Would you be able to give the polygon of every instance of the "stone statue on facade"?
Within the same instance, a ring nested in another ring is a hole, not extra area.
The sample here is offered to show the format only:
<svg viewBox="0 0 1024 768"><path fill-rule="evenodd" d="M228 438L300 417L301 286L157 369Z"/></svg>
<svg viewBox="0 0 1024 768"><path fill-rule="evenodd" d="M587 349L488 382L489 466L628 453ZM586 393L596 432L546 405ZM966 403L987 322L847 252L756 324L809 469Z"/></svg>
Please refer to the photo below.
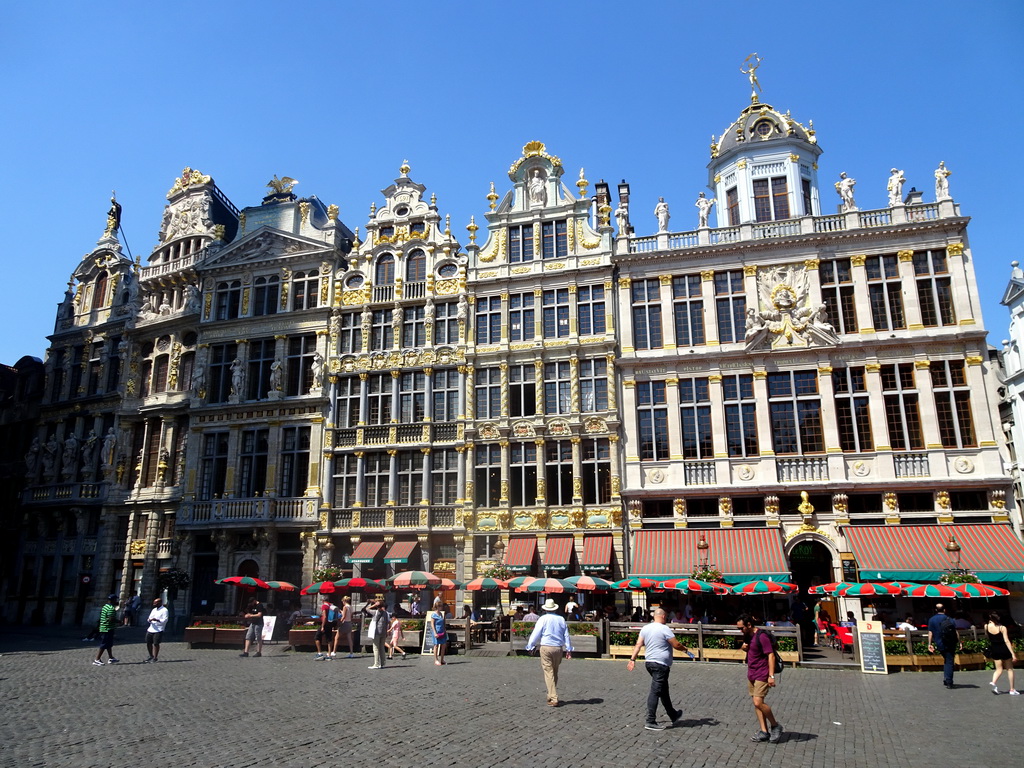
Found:
<svg viewBox="0 0 1024 768"><path fill-rule="evenodd" d="M698 209L699 213L699 228L709 228L708 222L710 211L716 202L715 198L708 199L704 192L700 192L695 205Z"/></svg>
<svg viewBox="0 0 1024 768"><path fill-rule="evenodd" d="M113 467L117 440L114 428L110 427L103 439L101 457L101 465L104 467Z"/></svg>
<svg viewBox="0 0 1024 768"><path fill-rule="evenodd" d="M283 388L283 365L279 359L275 359L270 368L270 389L273 391L281 391Z"/></svg>
<svg viewBox="0 0 1024 768"><path fill-rule="evenodd" d="M620 200L619 204L614 213L618 230L619 236L625 236L629 234L629 220L628 203L624 200Z"/></svg>
<svg viewBox="0 0 1024 768"><path fill-rule="evenodd" d="M84 441L81 454L84 479L88 480L92 480L95 474L95 464L96 456L99 440L94 430L90 429Z"/></svg>
<svg viewBox="0 0 1024 768"><path fill-rule="evenodd" d="M663 197L659 197L659 201L654 211L658 224L658 232L667 232L670 216L668 204L665 202Z"/></svg>
<svg viewBox="0 0 1024 768"><path fill-rule="evenodd" d="M528 193L530 203L534 205L545 205L547 201L546 182L543 172L539 169L534 169L529 180Z"/></svg>
<svg viewBox="0 0 1024 768"><path fill-rule="evenodd" d="M25 474L26 478L34 479L39 464L40 446L40 441L38 435L32 439L28 450L24 457L24 461L26 469Z"/></svg>
<svg viewBox="0 0 1024 768"><path fill-rule="evenodd" d="M186 313L199 313L201 309L201 293L195 285L191 284L187 284L184 289L184 309Z"/></svg>
<svg viewBox="0 0 1024 768"><path fill-rule="evenodd" d="M902 204L902 190L905 179L903 171L893 168L887 183L888 201L889 207L894 207Z"/></svg>
<svg viewBox="0 0 1024 768"><path fill-rule="evenodd" d="M324 358L318 350L314 353L311 364L312 384L312 389L321 389L323 384Z"/></svg>
<svg viewBox="0 0 1024 768"><path fill-rule="evenodd" d="M197 398L202 398L206 388L205 373L205 366L201 364L197 361L192 376L191 388L194 394Z"/></svg>
<svg viewBox="0 0 1024 768"><path fill-rule="evenodd" d="M57 452L59 447L57 442L55 436L51 435L44 446L41 461L42 459L43 475L45 480L52 481L55 477Z"/></svg>
<svg viewBox="0 0 1024 768"><path fill-rule="evenodd" d="M230 365L231 377L231 390L233 394L241 397L244 380L244 365L240 358L235 358Z"/></svg>
<svg viewBox="0 0 1024 768"><path fill-rule="evenodd" d="M64 441L62 457L61 472L62 479L69 481L73 481L76 475L78 464L78 457L80 445L78 437L72 432Z"/></svg>
<svg viewBox="0 0 1024 768"><path fill-rule="evenodd" d="M807 346L813 342L819 344L834 344L838 342L833 328L828 322L828 313L824 304L814 305L810 304L810 282L806 266L802 264L783 264L757 270L757 278L759 311L755 313L748 309L746 318L745 337L748 343L756 344L767 340L772 348L782 347Z"/></svg>
<svg viewBox="0 0 1024 768"><path fill-rule="evenodd" d="M945 167L944 161L940 161L938 168L934 171L935 182L936 201L951 199L949 188L948 178L952 172Z"/></svg>
<svg viewBox="0 0 1024 768"><path fill-rule="evenodd" d="M849 178L844 171L840 175L840 181L835 183L835 188L841 199L841 209L843 213L857 211L858 209L855 203L854 194L855 179Z"/></svg>

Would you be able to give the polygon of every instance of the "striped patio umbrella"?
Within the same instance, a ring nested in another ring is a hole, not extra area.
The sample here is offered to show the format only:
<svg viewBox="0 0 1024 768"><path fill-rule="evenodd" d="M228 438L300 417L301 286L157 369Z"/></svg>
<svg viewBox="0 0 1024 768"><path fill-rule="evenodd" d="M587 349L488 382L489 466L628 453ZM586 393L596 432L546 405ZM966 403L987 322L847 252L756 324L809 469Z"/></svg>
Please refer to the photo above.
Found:
<svg viewBox="0 0 1024 768"><path fill-rule="evenodd" d="M480 577L470 581L463 586L468 591L485 591L497 589L502 590L508 588L508 582L498 579Z"/></svg>
<svg viewBox="0 0 1024 768"><path fill-rule="evenodd" d="M458 589L462 588L462 582L442 577L441 582L438 588L444 590L451 590Z"/></svg>
<svg viewBox="0 0 1024 768"><path fill-rule="evenodd" d="M511 589L519 589L533 581L536 580L536 577L528 576L521 576L508 580L506 583L506 588Z"/></svg>
<svg viewBox="0 0 1024 768"><path fill-rule="evenodd" d="M532 581L524 586L517 589L516 592L543 593L563 593L572 591L573 587L561 579L549 578L539 578Z"/></svg>
<svg viewBox="0 0 1024 768"><path fill-rule="evenodd" d="M905 581L888 581L886 582L878 582L884 585L898 587L902 592L915 587L922 586L918 583Z"/></svg>
<svg viewBox="0 0 1024 768"><path fill-rule="evenodd" d="M441 578L430 572L418 571L407 571L395 575L385 580L393 589L404 590L408 590L435 589L441 586Z"/></svg>
<svg viewBox="0 0 1024 768"><path fill-rule="evenodd" d="M383 591L387 589L387 584L381 581L359 577L347 578L334 581L333 583L336 588L340 590L363 591Z"/></svg>
<svg viewBox="0 0 1024 768"><path fill-rule="evenodd" d="M290 592L299 590L299 587L289 582L283 581L272 581L267 582L269 589L273 590Z"/></svg>
<svg viewBox="0 0 1024 768"><path fill-rule="evenodd" d="M781 582L776 582L768 580L754 580L734 585L730 588L733 594L744 595L785 594L797 592L798 588L796 584Z"/></svg>
<svg viewBox="0 0 1024 768"><path fill-rule="evenodd" d="M902 589L898 587L883 584L871 583L849 583L842 588L836 591L836 595L844 597L872 597L886 595L897 595L902 593Z"/></svg>
<svg viewBox="0 0 1024 768"><path fill-rule="evenodd" d="M618 581L613 583L613 588L621 590L643 590L660 588L657 580L639 577L633 577Z"/></svg>
<svg viewBox="0 0 1024 768"><path fill-rule="evenodd" d="M987 598L997 596L1005 596L1009 595L1009 591L1003 588L993 586L979 583L965 583L961 584L949 585L951 589L959 593L961 597L970 598Z"/></svg>
<svg viewBox="0 0 1024 768"><path fill-rule="evenodd" d="M660 582L659 587L665 589L677 590L685 594L694 593L719 593L723 585L690 578L685 578Z"/></svg>
<svg viewBox="0 0 1024 768"><path fill-rule="evenodd" d="M271 589L267 582L257 578L245 576L229 576L215 581L215 584L222 585L232 585L252 590L259 589Z"/></svg>
<svg viewBox="0 0 1024 768"><path fill-rule="evenodd" d="M838 591L840 589L853 584L852 582L845 582L841 581L820 585L812 586L807 589L807 593L813 595L835 595Z"/></svg>
<svg viewBox="0 0 1024 768"><path fill-rule="evenodd" d="M955 598L963 596L950 587L945 585L937 584L930 584L928 585L918 585L908 589L903 590L906 595L910 597L929 598Z"/></svg>
<svg viewBox="0 0 1024 768"><path fill-rule="evenodd" d="M330 594L339 590L332 581L320 581L306 586L299 593L303 595L318 594Z"/></svg>
<svg viewBox="0 0 1024 768"><path fill-rule="evenodd" d="M578 591L607 591L615 588L612 583L600 578L584 575L566 578L564 581Z"/></svg>

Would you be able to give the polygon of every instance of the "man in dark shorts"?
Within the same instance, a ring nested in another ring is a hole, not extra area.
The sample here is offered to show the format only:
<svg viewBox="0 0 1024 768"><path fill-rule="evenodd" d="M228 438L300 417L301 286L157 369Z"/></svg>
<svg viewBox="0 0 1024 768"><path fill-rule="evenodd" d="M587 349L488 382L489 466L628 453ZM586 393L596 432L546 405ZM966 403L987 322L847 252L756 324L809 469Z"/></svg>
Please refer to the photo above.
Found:
<svg viewBox="0 0 1024 768"><path fill-rule="evenodd" d="M250 648L253 641L257 642L257 650L254 656L259 658L262 654L264 618L264 608L261 602L254 597L249 602L247 611L244 617L249 623L245 638L244 651L239 655L243 657L248 657Z"/></svg>
<svg viewBox="0 0 1024 768"><path fill-rule="evenodd" d="M149 657L144 663L153 663L158 661L161 639L169 617L168 609L163 606L162 599L158 597L153 602L153 607L149 615L146 638Z"/></svg>
<svg viewBox="0 0 1024 768"><path fill-rule="evenodd" d="M778 743L783 732L783 728L776 720L771 707L764 701L770 690L776 686L775 671L775 648L768 634L755 625L754 619L749 614L744 614L737 620L737 628L741 630L744 638L743 648L747 653L746 660L747 666L748 690L755 708L760 729L751 737L751 741Z"/></svg>
<svg viewBox="0 0 1024 768"><path fill-rule="evenodd" d="M108 595L107 601L102 607L100 611L98 630L100 635L100 645L92 665L100 666L104 665L101 659L104 649L108 655L108 664L120 661L112 655L118 597L116 593Z"/></svg>
<svg viewBox="0 0 1024 768"><path fill-rule="evenodd" d="M320 610L320 622L314 638L317 652L314 660L330 660L335 655L332 650L335 631L340 611L326 596Z"/></svg>

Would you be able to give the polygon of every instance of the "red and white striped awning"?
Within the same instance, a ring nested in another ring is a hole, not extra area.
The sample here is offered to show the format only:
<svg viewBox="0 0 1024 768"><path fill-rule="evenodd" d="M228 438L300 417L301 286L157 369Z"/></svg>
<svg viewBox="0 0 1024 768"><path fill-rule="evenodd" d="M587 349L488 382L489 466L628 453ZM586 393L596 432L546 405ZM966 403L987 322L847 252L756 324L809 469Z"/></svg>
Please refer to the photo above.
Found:
<svg viewBox="0 0 1024 768"><path fill-rule="evenodd" d="M596 570L609 570L611 566L611 561L613 549L613 537L609 535L595 535L587 534L584 539L583 553L580 563L581 569Z"/></svg>
<svg viewBox="0 0 1024 768"><path fill-rule="evenodd" d="M560 570L568 568L572 562L574 551L574 536L549 536L546 540L546 546L543 560L545 569Z"/></svg>
<svg viewBox="0 0 1024 768"><path fill-rule="evenodd" d="M526 572L532 569L537 549L537 542L534 536L511 537L506 548L504 562L505 567L514 572Z"/></svg>
<svg viewBox="0 0 1024 768"><path fill-rule="evenodd" d="M758 529L711 529L641 530L634 533L632 566L629 570L630 577L646 577L662 580L688 577L700 562L698 542L703 535L709 546L707 552L708 562L722 572L725 582L736 583L753 579L789 581L790 570L783 548L781 534L778 528Z"/></svg>

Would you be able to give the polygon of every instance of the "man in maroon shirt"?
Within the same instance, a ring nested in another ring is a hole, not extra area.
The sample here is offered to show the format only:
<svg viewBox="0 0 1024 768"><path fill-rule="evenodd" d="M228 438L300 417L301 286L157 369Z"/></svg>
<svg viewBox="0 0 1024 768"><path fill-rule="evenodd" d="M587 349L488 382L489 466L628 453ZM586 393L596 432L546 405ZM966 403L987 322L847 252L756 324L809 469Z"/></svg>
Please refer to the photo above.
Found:
<svg viewBox="0 0 1024 768"><path fill-rule="evenodd" d="M744 614L737 620L737 628L741 630L744 637L742 649L746 651L748 689L758 718L759 730L751 737L751 741L778 743L784 729L776 720L771 707L764 702L769 690L776 686L775 671L775 649L769 635L755 625L754 619L749 614Z"/></svg>

